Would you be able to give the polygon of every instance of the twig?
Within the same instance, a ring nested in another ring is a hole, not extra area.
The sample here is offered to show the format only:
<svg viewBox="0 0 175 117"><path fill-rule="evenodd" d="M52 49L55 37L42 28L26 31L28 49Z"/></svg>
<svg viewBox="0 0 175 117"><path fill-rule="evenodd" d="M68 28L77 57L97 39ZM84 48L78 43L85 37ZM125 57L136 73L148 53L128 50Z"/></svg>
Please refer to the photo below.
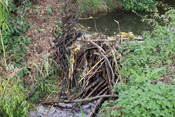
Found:
<svg viewBox="0 0 175 117"><path fill-rule="evenodd" d="M108 63L109 66L111 70L112 77L112 81L114 81L114 73L111 65L108 59L104 54L105 53L106 53L100 46L95 43L96 42L91 41L91 43L97 47L100 51L100 52L104 58L105 58Z"/></svg>
<svg viewBox="0 0 175 117"><path fill-rule="evenodd" d="M45 116L46 117L47 117L50 111L53 107L55 105L52 105Z"/></svg>
<svg viewBox="0 0 175 117"><path fill-rule="evenodd" d="M116 22L118 25L118 30L120 34L120 25L118 21L116 20L113 21Z"/></svg>
<svg viewBox="0 0 175 117"><path fill-rule="evenodd" d="M89 117L93 117L100 104L101 104L104 99L104 97L102 97L99 99L98 100L93 109L89 116ZM107 94L107 90L106 92L103 94Z"/></svg>

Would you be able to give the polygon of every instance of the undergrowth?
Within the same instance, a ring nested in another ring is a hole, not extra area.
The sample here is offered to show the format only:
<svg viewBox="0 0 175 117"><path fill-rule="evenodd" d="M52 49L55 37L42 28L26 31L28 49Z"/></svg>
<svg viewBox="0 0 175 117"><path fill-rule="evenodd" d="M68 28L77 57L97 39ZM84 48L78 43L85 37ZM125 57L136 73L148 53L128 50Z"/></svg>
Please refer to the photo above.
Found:
<svg viewBox="0 0 175 117"><path fill-rule="evenodd" d="M162 16L155 16L161 20L164 25L161 25L153 19L148 19L154 26L154 30L151 32L146 32L143 36L145 40L144 42L124 42L123 46L119 49L123 56L120 62L121 68L119 72L123 79L126 79L127 83L126 84L122 83L119 84L113 89L119 93L119 99L109 102L105 102L102 107L105 116L137 116L151 117L152 116L173 116L175 115L174 111L175 107L174 99L173 98L175 89L173 76L175 73L174 69L175 55L175 39L174 41L175 34L174 30L175 18L174 19L175 10L171 9ZM159 78L167 79L162 82L155 82Z"/></svg>
<svg viewBox="0 0 175 117"><path fill-rule="evenodd" d="M107 12L112 11L116 9L132 10L147 11L154 11L156 9L157 5L156 0L145 0L147 1L143 0L78 0L77 3L80 7L80 13L82 13L82 15L92 15L96 14L100 12Z"/></svg>
<svg viewBox="0 0 175 117"><path fill-rule="evenodd" d="M24 58L25 54L27 50L26 44L30 42L30 38L29 40L25 35L24 37L24 32L26 31L28 26L25 19L25 14L29 4L25 2L27 2L28 1L22 2L28 5L23 5L20 7L16 7L13 0L2 0L4 1L0 1L0 26L1 34L0 55L0 100L0 116L19 117L28 116L29 104L26 100L25 98L27 94L23 86L23 83L21 79L25 75L29 73L29 72L26 68Z"/></svg>

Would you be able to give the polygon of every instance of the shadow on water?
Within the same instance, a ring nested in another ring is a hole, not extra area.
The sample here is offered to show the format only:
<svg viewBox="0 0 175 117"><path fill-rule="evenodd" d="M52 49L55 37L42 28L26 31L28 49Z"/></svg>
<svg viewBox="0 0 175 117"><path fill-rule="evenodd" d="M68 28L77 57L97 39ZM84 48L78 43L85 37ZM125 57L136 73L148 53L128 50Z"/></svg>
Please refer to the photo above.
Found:
<svg viewBox="0 0 175 117"><path fill-rule="evenodd" d="M81 20L80 23L81 24L86 27L90 27L89 31L92 32L96 32L95 27L95 23L93 22L96 22L96 25L97 29L99 32L109 36L111 36L117 33L118 33L118 28L117 23L114 22L114 19L118 21L120 24L120 28L121 32L132 32L136 35L142 35L142 32L145 31L153 29L148 24L141 21L141 17L137 16L136 14L132 12L116 11L117 12L112 12L102 16L92 19L85 20Z"/></svg>

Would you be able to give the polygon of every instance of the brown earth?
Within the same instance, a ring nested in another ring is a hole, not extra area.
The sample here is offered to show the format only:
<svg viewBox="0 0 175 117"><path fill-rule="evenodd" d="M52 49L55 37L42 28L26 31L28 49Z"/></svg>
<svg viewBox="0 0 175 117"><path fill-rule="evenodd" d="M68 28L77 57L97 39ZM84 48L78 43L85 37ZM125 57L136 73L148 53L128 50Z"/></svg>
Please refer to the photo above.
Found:
<svg viewBox="0 0 175 117"><path fill-rule="evenodd" d="M41 64L43 59L45 58L49 58L47 57L50 56L51 52L49 52L49 50L53 45L53 39L54 41L53 33L53 29L57 28L56 27L56 23L59 22L60 22L61 4L58 0L41 0L43 1L39 1L36 5L33 5L31 9L27 12L27 21L30 25L30 27L26 33L25 34L26 36L31 38L31 42L32 43L28 44L29 49L24 61L27 61L28 67L28 68L31 72L31 73L27 78L26 80L30 80L31 82L31 78L33 79L32 82L34 81L35 74L36 70L35 70L36 68L39 69L39 64Z"/></svg>

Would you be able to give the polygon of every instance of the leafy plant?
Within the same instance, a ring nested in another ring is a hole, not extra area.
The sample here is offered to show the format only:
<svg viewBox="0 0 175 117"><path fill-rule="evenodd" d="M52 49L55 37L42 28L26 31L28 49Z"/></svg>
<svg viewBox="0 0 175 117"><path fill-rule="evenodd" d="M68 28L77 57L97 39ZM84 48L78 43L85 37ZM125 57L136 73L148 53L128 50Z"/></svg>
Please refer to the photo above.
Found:
<svg viewBox="0 0 175 117"><path fill-rule="evenodd" d="M28 48L25 45L30 42L30 39L23 35L25 34L23 34L27 29L27 24L23 21L18 20L20 19L12 19L12 17L9 21L9 29L5 31L2 31L2 35L4 39L4 47L6 51L6 54L10 56L7 56L7 59L11 61L13 61L13 63L19 67L20 66L22 61L23 61L24 54L26 53ZM2 50L3 49L1 45L0 46L0 50ZM0 57L2 57L1 55Z"/></svg>
<svg viewBox="0 0 175 117"><path fill-rule="evenodd" d="M13 74L10 76L5 80L2 80L0 77L0 99L1 97L0 104L0 115L12 117L21 117L28 116L29 104L25 99L26 95L25 97L24 89L22 85L22 83L19 78L20 77L15 77L15 75Z"/></svg>
<svg viewBox="0 0 175 117"><path fill-rule="evenodd" d="M4 51L5 49L6 51L7 59L9 63L12 62L17 66L19 67L20 66L23 64L24 64L23 61L24 54L26 53L28 48L25 45L30 42L30 39L25 36L24 37L24 32L26 32L28 27L27 23L25 22L25 18L22 13L24 11L20 11L21 13L20 17L15 17L11 14L9 14L7 18L8 18L8 23L6 25L9 27L3 30L2 29L3 44L4 45L0 44L0 54L2 50ZM13 7L9 8L10 12L15 10L13 9L15 5L11 3L10 5ZM18 12L18 9L16 8L17 11L15 12ZM2 55L2 53L0 56L1 59ZM4 48L4 50L3 50L3 46ZM19 10L21 10L20 8Z"/></svg>
<svg viewBox="0 0 175 117"><path fill-rule="evenodd" d="M141 42L136 42L132 43L128 42L124 42L124 44L119 50L123 55L122 59L120 61L121 66L122 64L122 69L119 71L122 76L122 77L126 78L130 80L137 80L137 81L143 78L147 80L153 80L159 78L164 75L167 74L162 70L168 69L173 63L173 56L175 56L174 52L175 50L175 44L174 39L175 33L173 27L175 20L172 16L175 14L175 10L170 10L163 16L159 18L164 18L164 26L159 25L158 23L153 23L157 25L155 25L154 31L145 33L143 39L144 37L145 41L140 43Z"/></svg>
<svg viewBox="0 0 175 117"><path fill-rule="evenodd" d="M156 6L156 1L154 0L122 0L124 7L125 10L141 10L144 11L142 10L146 11L155 10Z"/></svg>
<svg viewBox="0 0 175 117"><path fill-rule="evenodd" d="M174 91L175 85L167 85L160 82L159 81L156 85L146 82L145 83L139 86L125 86L127 87L119 91L119 99L114 101L112 101L109 103L105 102L103 105L103 109L107 111L109 115L117 116L121 116L121 115L125 117L134 116L146 117L157 116L171 116L173 117L175 114L174 110L175 108L174 98L173 98L175 95L175 89ZM122 107L122 108L118 110L116 109L115 111L114 107ZM112 107L113 107L113 110L108 111L110 110L108 109Z"/></svg>

